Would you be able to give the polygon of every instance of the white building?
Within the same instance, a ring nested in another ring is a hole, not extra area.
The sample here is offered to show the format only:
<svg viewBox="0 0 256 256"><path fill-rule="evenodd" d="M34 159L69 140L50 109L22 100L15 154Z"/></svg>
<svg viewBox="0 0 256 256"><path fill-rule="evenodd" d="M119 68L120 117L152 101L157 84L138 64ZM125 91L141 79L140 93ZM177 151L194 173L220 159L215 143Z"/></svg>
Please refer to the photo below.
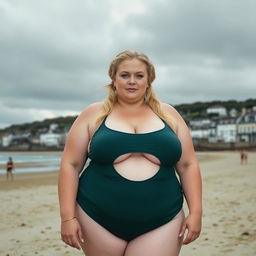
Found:
<svg viewBox="0 0 256 256"><path fill-rule="evenodd" d="M238 116L238 111L234 108L232 108L229 112L230 117L234 118Z"/></svg>
<svg viewBox="0 0 256 256"><path fill-rule="evenodd" d="M208 138L210 135L210 129L206 128L194 128L196 127L190 129L190 133L192 137L192 138L197 139L208 139Z"/></svg>
<svg viewBox="0 0 256 256"><path fill-rule="evenodd" d="M228 143L231 142L235 142L237 137L237 130L236 119L222 119L224 120L220 120L220 121L217 125L217 138L220 142L221 141Z"/></svg>
<svg viewBox="0 0 256 256"><path fill-rule="evenodd" d="M202 139L206 139L209 142L216 142L216 122L209 119L210 118L203 117L199 117L194 119L189 122L190 132L191 135L193 139L193 141L197 141Z"/></svg>
<svg viewBox="0 0 256 256"><path fill-rule="evenodd" d="M40 143L41 145L50 146L57 146L57 148L60 144L63 136L60 134L51 133L47 133L45 134L41 134L40 137Z"/></svg>
<svg viewBox="0 0 256 256"><path fill-rule="evenodd" d="M227 111L225 107L219 105L216 105L212 106L206 109L208 110L206 110L207 114L209 114L214 113L219 115L220 116L227 116Z"/></svg>
<svg viewBox="0 0 256 256"><path fill-rule="evenodd" d="M52 132L56 129L58 128L58 124L54 123L53 123L49 125L49 131Z"/></svg>
<svg viewBox="0 0 256 256"><path fill-rule="evenodd" d="M2 146L4 147L8 147L10 144L13 138L13 135L9 134L10 135L6 135L2 137Z"/></svg>
<svg viewBox="0 0 256 256"><path fill-rule="evenodd" d="M238 140L242 142L245 142L256 143L256 111L252 111L252 112L247 113L244 115L242 117L238 122Z"/></svg>
<svg viewBox="0 0 256 256"><path fill-rule="evenodd" d="M18 144L26 142L27 143L29 143L30 139L30 133L23 133L25 134L21 134L11 135L13 134L6 135L2 137L2 145L3 147L7 147L12 145L14 144L18 145Z"/></svg>
<svg viewBox="0 0 256 256"><path fill-rule="evenodd" d="M211 122L212 121L208 118L202 117L199 117L195 118L191 120L190 119L189 125L192 127L202 127L209 126Z"/></svg>

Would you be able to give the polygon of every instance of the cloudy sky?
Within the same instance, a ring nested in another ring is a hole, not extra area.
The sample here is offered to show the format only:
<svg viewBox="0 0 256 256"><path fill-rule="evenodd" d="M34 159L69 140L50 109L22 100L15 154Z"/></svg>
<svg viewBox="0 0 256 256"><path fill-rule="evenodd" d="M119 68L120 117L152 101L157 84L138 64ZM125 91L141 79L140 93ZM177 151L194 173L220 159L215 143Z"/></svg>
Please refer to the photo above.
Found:
<svg viewBox="0 0 256 256"><path fill-rule="evenodd" d="M107 90L102 87L110 81L107 72L109 63L116 54L127 49L132 49L146 53L156 66L157 77L153 85L160 100L171 104L190 103L197 101L202 101L256 98L256 1L252 0L138 0L22 0L0 0L0 128L12 125L59 116L77 114L90 103L104 99Z"/></svg>

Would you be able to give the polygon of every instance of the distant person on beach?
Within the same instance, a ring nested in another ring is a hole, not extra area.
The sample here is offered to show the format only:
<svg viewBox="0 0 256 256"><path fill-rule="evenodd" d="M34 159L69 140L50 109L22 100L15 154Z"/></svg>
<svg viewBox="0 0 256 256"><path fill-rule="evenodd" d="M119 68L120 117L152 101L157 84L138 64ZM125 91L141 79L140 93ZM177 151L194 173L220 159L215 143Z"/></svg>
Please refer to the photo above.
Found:
<svg viewBox="0 0 256 256"><path fill-rule="evenodd" d="M246 151L244 151L244 163L247 164L248 158L248 152Z"/></svg>
<svg viewBox="0 0 256 256"><path fill-rule="evenodd" d="M6 165L6 179L9 180L9 176L11 180L13 180L13 176L14 164L12 158L13 157L9 157L7 162Z"/></svg>
<svg viewBox="0 0 256 256"><path fill-rule="evenodd" d="M244 150L241 150L240 153L240 164L247 164L248 158L248 152Z"/></svg>
<svg viewBox="0 0 256 256"><path fill-rule="evenodd" d="M244 152L242 149L240 152L240 164L242 165L244 161Z"/></svg>
<svg viewBox="0 0 256 256"><path fill-rule="evenodd" d="M158 100L151 85L155 78L155 70L153 64L145 54L132 51L124 51L117 55L110 64L109 71L111 83L107 85L109 92L108 98L101 102L94 103L86 107L74 122L69 132L61 162L59 177L59 194L61 225L61 238L67 244L78 249L82 248L86 256L122 256L145 255L149 256L178 255L183 244L188 244L198 238L201 230L202 206L202 188L200 171L188 127L178 112L171 106ZM189 211L186 217L183 210L183 200L184 196L187 202ZM89 156L89 165L82 171Z"/></svg>

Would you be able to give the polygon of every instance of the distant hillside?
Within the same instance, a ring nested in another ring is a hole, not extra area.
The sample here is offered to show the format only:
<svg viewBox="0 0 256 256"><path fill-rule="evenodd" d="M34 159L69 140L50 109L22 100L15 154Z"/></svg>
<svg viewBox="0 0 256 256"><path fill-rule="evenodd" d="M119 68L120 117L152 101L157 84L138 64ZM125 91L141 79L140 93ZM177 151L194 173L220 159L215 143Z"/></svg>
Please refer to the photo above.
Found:
<svg viewBox="0 0 256 256"><path fill-rule="evenodd" d="M58 124L59 130L63 130L71 126L77 116L67 116L65 117L60 117L48 119L46 119L42 121L37 121L29 123L20 124L16 125L12 125L4 129L0 130L0 133L17 132L31 132L32 134L36 134L38 130L46 128L48 129L50 124L54 123Z"/></svg>
<svg viewBox="0 0 256 256"><path fill-rule="evenodd" d="M185 114L198 112L199 113L203 113L208 107L216 105L220 105L227 108L228 111L234 108L239 112L241 112L242 108L251 108L254 106L256 106L256 99L247 99L249 100L241 101L232 100L226 101L221 101L201 102L197 102L190 104L181 104L173 106L180 112L182 112Z"/></svg>
<svg viewBox="0 0 256 256"><path fill-rule="evenodd" d="M239 112L242 112L243 107L244 108L251 108L256 105L256 99L248 99L244 101L229 100L227 101L221 101L201 102L197 102L190 104L181 104L173 106L183 115L186 115L187 118L192 118L198 116L205 116L206 114L206 109L212 106L216 105L220 105L224 107L229 111L234 108L235 109Z"/></svg>
<svg viewBox="0 0 256 256"><path fill-rule="evenodd" d="M205 112L208 107L216 105L220 105L226 107L228 111L233 108L240 112L241 112L242 108L251 108L256 105L256 99L247 99L249 100L241 101L232 100L226 101L221 101L201 102L197 102L190 104L185 104L173 105L182 115L186 115L186 118L192 118L198 116L204 116ZM38 130L46 128L48 129L50 124L54 123L58 124L60 130L68 129L73 123L77 116L67 116L65 117L59 117L50 119L46 119L42 121L39 121L28 123L16 125L12 125L4 129L1 129L0 132L1 134L11 132L31 132L32 134L36 134Z"/></svg>

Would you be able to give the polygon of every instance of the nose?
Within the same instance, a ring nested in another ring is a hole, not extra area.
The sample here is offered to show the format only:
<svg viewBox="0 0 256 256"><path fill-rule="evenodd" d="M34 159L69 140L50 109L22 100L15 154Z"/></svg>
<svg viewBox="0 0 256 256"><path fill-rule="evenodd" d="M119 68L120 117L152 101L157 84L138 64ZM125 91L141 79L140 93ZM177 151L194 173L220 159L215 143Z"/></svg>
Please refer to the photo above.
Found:
<svg viewBox="0 0 256 256"><path fill-rule="evenodd" d="M134 76L132 75L131 74L129 81L130 84L134 84L136 81Z"/></svg>

